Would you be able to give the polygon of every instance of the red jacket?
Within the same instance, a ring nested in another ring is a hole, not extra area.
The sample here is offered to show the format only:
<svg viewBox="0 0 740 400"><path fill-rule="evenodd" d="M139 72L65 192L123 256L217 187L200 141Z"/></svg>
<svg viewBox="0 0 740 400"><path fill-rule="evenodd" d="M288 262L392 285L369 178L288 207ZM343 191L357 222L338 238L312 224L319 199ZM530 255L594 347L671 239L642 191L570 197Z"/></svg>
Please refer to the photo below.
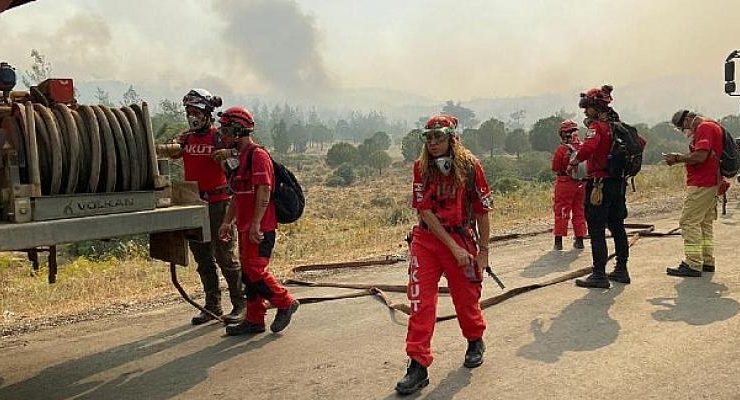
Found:
<svg viewBox="0 0 740 400"><path fill-rule="evenodd" d="M274 171L272 161L268 152L256 144L242 150L239 156L240 164L239 169L231 176L231 185L235 198L237 228L241 232L248 231L252 223L255 207L256 186L266 185L272 190L274 186ZM260 230L264 232L274 231L277 227L276 211L274 201L270 199L267 209L261 221Z"/></svg>
<svg viewBox="0 0 740 400"><path fill-rule="evenodd" d="M198 135L189 132L186 138L183 147L183 151L184 177L186 181L194 181L198 183L199 192L216 192L208 196L209 203L213 203L228 200L230 196L225 190L227 186L227 180L225 172L219 163L212 158L212 154L215 149L214 142L215 144L217 131L213 126L205 135Z"/></svg>
<svg viewBox="0 0 740 400"><path fill-rule="evenodd" d="M491 192L480 163L476 160L474 164L475 180L474 184L477 198L470 199L466 187L457 187L452 176L441 176L436 180L424 182L421 171L422 167L419 160L416 160L413 166L413 178L412 207L418 210L431 210L437 217L442 225L446 227L454 227L462 225L467 218L466 211L466 202L472 202L472 211L476 214L485 214L491 210Z"/></svg>
<svg viewBox="0 0 740 400"><path fill-rule="evenodd" d="M585 139L577 155L578 162L587 161L587 172L589 177L598 178L605 178L609 176L608 171L608 156L610 151L612 140L612 134L610 126L607 122L597 120L589 123L588 130Z"/></svg>

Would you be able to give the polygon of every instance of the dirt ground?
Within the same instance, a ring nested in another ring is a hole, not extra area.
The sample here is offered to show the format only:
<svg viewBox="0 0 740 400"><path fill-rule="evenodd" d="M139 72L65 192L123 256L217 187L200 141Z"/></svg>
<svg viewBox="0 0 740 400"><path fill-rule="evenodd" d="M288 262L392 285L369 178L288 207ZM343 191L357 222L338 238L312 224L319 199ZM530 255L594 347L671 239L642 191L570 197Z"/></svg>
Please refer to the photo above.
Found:
<svg viewBox="0 0 740 400"><path fill-rule="evenodd" d="M740 399L740 318L740 271L736 259L736 232L740 219L740 204L731 203L727 215L716 222L717 272L693 279L666 277L664 268L678 264L683 249L680 236L640 239L632 249L630 261L632 285L615 284L610 290L577 289L570 281L523 294L484 311L488 323L486 363L472 371L461 366L466 345L455 320L438 323L433 343L436 359L430 370L430 385L412 398L445 399L531 399L554 398L583 399ZM285 333L226 338L222 325L189 326L194 310L184 303L164 306L151 311L104 318L3 338L0 344L0 399L388 399L397 398L392 388L405 371L404 341L407 316L389 310L375 298L364 297L302 306ZM508 288L543 281L590 264L590 251L552 252L550 235L540 235L492 245L490 260ZM406 264L302 277L324 281L405 284ZM660 232L677 227L678 212L648 218L643 216L627 222L654 223ZM348 292L342 289L290 288L297 297L322 296ZM485 280L484 298L501 292L490 279ZM452 312L450 298L440 297L440 314ZM395 301L404 301L404 294L391 294Z"/></svg>

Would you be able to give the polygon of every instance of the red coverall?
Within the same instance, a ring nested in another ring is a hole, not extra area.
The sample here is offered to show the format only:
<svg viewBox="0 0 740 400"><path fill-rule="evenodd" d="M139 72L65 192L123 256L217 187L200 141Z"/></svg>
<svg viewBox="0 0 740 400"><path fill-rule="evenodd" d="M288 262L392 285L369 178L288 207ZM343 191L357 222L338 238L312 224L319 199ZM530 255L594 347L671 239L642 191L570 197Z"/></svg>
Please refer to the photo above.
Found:
<svg viewBox="0 0 740 400"><path fill-rule="evenodd" d="M553 232L554 236L567 236L568 228L568 223L572 216L572 224L575 237L585 237L587 232L584 210L585 184L570 177L566 171L570 160L571 150L567 144L561 144L557 149L554 154L551 168L557 175L554 187L554 228ZM581 144L578 140L574 138L570 145L576 150L580 149Z"/></svg>
<svg viewBox="0 0 740 400"><path fill-rule="evenodd" d="M266 305L266 300L279 309L284 309L290 306L294 299L288 292L267 269L275 242L275 232L277 225L275 206L271 199L262 220L260 229L264 235L264 239L258 245L249 241L249 231L255 207L256 186L261 185L274 186L274 171L269 154L263 149L255 144L244 149L240 154L240 166L232 178L231 183L235 198L236 214L236 220L239 236L238 240L242 270L246 285L246 321L261 325L265 325ZM250 152L253 154L248 161Z"/></svg>
<svg viewBox="0 0 740 400"><path fill-rule="evenodd" d="M426 367L432 363L433 357L430 346L436 321L436 310L438 295L438 283L442 275L446 276L452 299L463 335L467 340L476 340L481 338L486 327L479 303L482 287L481 281L471 282L464 273L464 267L458 265L450 250L429 230L419 224L413 230L410 253L409 280L407 293L410 303L411 310L406 341L406 351L409 357ZM463 235L460 231L468 218L465 205L472 201L472 211L477 214L486 214L490 209L490 190L479 163L475 162L475 187L477 198L470 199L465 187L455 188L452 175L424 184L418 159L413 168L413 195L412 206L418 210L431 210L458 244L475 257L479 251L471 234Z"/></svg>

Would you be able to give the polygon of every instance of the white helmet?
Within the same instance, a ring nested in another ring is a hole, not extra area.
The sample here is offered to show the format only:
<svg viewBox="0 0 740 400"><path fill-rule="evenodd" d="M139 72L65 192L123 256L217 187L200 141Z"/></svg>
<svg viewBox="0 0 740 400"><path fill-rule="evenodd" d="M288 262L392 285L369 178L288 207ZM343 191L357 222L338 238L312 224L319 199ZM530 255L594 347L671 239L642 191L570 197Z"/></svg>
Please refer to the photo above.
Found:
<svg viewBox="0 0 740 400"><path fill-rule="evenodd" d="M183 106L188 107L195 107L209 114L213 112L214 109L220 107L222 104L222 99L217 96L213 96L208 90L197 88L189 91L183 98Z"/></svg>

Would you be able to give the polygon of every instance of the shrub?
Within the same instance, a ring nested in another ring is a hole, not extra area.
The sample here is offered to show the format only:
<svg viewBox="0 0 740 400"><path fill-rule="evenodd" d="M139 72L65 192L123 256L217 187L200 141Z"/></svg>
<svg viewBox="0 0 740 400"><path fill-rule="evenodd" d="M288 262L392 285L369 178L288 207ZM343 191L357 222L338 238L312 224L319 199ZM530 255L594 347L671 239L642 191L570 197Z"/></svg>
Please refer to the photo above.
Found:
<svg viewBox="0 0 740 400"><path fill-rule="evenodd" d="M507 176L515 176L517 173L516 165L514 160L510 158L501 156L497 156L481 159L481 163L485 173L487 181L491 184L500 178Z"/></svg>
<svg viewBox="0 0 740 400"><path fill-rule="evenodd" d="M421 130L415 129L406 134L403 138L401 142L401 149L403 156L405 162L413 162L419 157L423 144L419 136Z"/></svg>
<svg viewBox="0 0 740 400"><path fill-rule="evenodd" d="M551 154L546 152L533 152L522 153L520 157L516 162L516 166L518 172L517 177L527 180L538 180L542 173L549 173L551 165Z"/></svg>
<svg viewBox="0 0 740 400"><path fill-rule="evenodd" d="M347 163L341 165L329 176L325 182L326 185L335 187L338 186L349 186L355 181L356 177L353 167Z"/></svg>
<svg viewBox="0 0 740 400"><path fill-rule="evenodd" d="M390 165L392 161L390 157L386 152L382 150L378 150L369 155L368 163L372 167L378 170L378 174L382 175L382 170Z"/></svg>
<svg viewBox="0 0 740 400"><path fill-rule="evenodd" d="M338 187L347 186L345 183L344 179L338 176L334 175L330 175L325 181L325 185L331 187Z"/></svg>
<svg viewBox="0 0 740 400"><path fill-rule="evenodd" d="M358 156L358 150L350 143L341 142L333 145L327 152L326 160L327 166L336 167L344 163L356 163Z"/></svg>

